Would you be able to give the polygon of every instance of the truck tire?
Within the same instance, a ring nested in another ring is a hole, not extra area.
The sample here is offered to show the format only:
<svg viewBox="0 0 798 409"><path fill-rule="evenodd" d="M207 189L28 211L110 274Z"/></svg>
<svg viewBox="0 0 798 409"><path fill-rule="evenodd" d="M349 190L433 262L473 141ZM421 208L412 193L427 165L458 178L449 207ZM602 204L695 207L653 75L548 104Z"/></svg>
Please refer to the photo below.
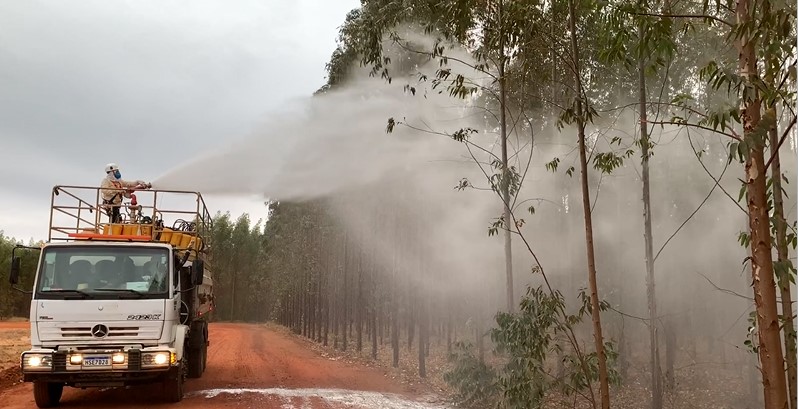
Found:
<svg viewBox="0 0 798 409"><path fill-rule="evenodd" d="M62 383L49 382L35 381L33 387L34 396L36 405L40 408L49 408L58 406L61 396L62 396L64 384Z"/></svg>
<svg viewBox="0 0 798 409"><path fill-rule="evenodd" d="M178 366L172 369L167 376L167 378L163 383L163 392L166 400L171 403L176 403L182 401L184 394L184 387L186 372L186 357L184 352L183 358Z"/></svg>
<svg viewBox="0 0 798 409"><path fill-rule="evenodd" d="M188 378L200 378L204 372L206 366L207 348L207 324L201 321L195 321L192 325L192 329L189 336L188 363Z"/></svg>
<svg viewBox="0 0 798 409"><path fill-rule="evenodd" d="M207 352L208 346L207 343L204 347L203 345L202 353L203 373L207 367Z"/></svg>
<svg viewBox="0 0 798 409"><path fill-rule="evenodd" d="M200 378L202 375L204 369L203 364L203 356L201 348L195 349L193 348L188 350L189 357L188 358L188 378Z"/></svg>

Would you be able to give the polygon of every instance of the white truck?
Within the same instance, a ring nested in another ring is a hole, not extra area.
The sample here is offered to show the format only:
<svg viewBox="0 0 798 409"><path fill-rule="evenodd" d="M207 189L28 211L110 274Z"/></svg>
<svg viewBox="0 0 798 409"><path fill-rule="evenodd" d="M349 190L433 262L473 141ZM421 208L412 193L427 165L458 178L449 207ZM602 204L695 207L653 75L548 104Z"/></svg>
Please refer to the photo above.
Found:
<svg viewBox="0 0 798 409"><path fill-rule="evenodd" d="M208 316L214 308L210 259L211 219L200 193L156 190L133 193L131 200L120 205L128 212L122 223L103 222L107 205L102 204L98 187L57 186L52 190L49 240L40 248L25 250L41 252L32 291L16 288L31 294L30 319L31 348L21 354L20 365L24 381L33 383L35 403L41 408L58 406L64 386L82 388L123 386L148 383L161 383L164 398L171 402L182 401L186 377L200 378L206 367L208 336ZM14 286L18 283L21 267L16 248L12 258L10 281ZM148 195L153 199L150 205L138 204L136 195ZM179 196L173 205L162 206L172 196ZM171 228L165 226L169 217L176 218Z"/></svg>

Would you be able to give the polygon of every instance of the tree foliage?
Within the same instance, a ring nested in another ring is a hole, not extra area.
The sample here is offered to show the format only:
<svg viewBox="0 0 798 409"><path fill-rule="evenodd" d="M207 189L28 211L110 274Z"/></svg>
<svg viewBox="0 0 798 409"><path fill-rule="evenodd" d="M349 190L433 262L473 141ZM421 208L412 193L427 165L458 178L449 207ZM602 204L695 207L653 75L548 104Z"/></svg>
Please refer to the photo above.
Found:
<svg viewBox="0 0 798 409"><path fill-rule="evenodd" d="M0 299L0 318L17 317L29 317L31 295L12 289L8 279L10 272L12 251L15 246L24 244L23 242L3 235L2 230L0 230L0 294L4 294ZM21 268L19 282L16 287L27 292L32 288L36 270L38 265L40 252L33 250L21 249L16 251L16 255L21 258ZM27 245L33 247L37 247L40 243L31 240Z"/></svg>

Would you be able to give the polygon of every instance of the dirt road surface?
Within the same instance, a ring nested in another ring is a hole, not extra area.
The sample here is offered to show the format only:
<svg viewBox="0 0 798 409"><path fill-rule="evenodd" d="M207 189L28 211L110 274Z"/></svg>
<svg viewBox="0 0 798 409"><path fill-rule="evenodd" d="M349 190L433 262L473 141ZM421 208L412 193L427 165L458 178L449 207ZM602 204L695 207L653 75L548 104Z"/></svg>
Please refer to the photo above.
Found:
<svg viewBox="0 0 798 409"><path fill-rule="evenodd" d="M387 377L381 370L324 358L309 348L305 341L262 325L215 323L210 325L210 341L207 370L200 379L188 379L186 386L186 397L179 404L166 404L159 399L160 387L156 385L105 389L85 389L65 388L60 407L67 408L148 408L153 407L176 408L297 408L301 409L370 408L422 409L443 408L438 397L412 391ZM7 409L36 408L30 383L9 385L7 381L0 384L0 406ZM27 322L0 322L0 332L25 330L29 326Z"/></svg>

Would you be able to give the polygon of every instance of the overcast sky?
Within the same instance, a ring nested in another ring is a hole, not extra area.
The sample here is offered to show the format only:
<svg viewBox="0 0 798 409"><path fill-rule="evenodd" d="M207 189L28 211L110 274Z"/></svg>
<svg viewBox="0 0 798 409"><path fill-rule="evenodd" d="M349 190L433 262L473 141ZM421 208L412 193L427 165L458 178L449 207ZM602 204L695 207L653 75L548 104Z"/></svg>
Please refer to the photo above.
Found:
<svg viewBox="0 0 798 409"><path fill-rule="evenodd" d="M97 185L104 176L103 166L110 161L120 164L124 179L153 180L180 162L220 144L226 137L239 138L251 131L267 113L294 98L309 95L325 82L324 66L334 48L337 31L347 12L359 5L359 0L225 0L47 1L0 1L0 133L0 229L8 236L24 239L46 239L51 186L60 184ZM266 213L259 198L207 198L212 212L230 210L235 216L248 211L256 220Z"/></svg>

